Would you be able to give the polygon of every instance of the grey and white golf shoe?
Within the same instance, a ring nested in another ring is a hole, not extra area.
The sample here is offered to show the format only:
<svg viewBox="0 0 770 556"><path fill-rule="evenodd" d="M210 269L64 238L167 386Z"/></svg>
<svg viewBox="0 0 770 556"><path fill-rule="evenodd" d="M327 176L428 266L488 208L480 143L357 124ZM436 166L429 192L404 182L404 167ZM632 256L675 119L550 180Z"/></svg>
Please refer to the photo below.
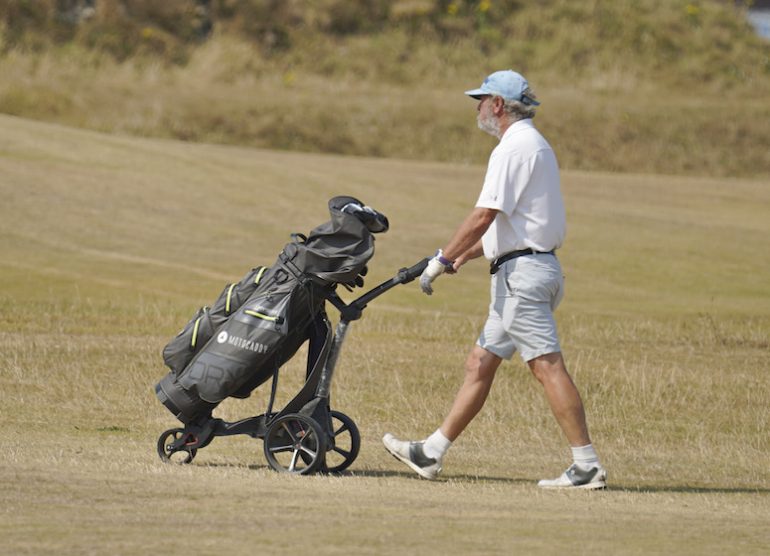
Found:
<svg viewBox="0 0 770 556"><path fill-rule="evenodd" d="M602 489L606 488L607 473L600 465L585 469L581 468L576 464L572 464L558 479L548 480L542 480L538 482L538 487L546 489Z"/></svg>
<svg viewBox="0 0 770 556"><path fill-rule="evenodd" d="M430 458L425 455L423 449L423 442L417 442L403 441L395 438L392 434L388 433L383 436L382 441L387 451L397 459L407 465L421 477L430 480L436 479L441 469L441 459Z"/></svg>

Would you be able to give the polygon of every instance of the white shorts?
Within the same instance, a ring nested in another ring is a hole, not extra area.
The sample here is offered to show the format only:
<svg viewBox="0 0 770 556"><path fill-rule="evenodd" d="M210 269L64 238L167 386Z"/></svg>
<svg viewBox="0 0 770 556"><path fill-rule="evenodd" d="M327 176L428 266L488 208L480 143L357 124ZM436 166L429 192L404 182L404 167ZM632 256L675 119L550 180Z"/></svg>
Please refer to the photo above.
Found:
<svg viewBox="0 0 770 556"><path fill-rule="evenodd" d="M525 362L546 354L561 351L553 312L563 297L564 280L560 263L554 255L538 254L519 257L505 262L491 278L491 300L488 318L477 342L480 347L504 359L510 359L517 350Z"/></svg>

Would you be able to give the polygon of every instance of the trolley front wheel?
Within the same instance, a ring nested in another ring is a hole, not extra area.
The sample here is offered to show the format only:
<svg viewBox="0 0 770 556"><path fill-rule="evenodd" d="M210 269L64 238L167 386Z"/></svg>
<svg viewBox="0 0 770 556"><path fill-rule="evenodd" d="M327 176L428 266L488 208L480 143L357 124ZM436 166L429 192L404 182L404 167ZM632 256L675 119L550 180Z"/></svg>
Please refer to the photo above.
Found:
<svg viewBox="0 0 770 556"><path fill-rule="evenodd" d="M357 457L360 449L361 440L359 431L354 421L344 413L334 410L330 410L331 430L333 438L333 446L327 448L326 459L326 466L325 471L331 473L339 473L348 468Z"/></svg>

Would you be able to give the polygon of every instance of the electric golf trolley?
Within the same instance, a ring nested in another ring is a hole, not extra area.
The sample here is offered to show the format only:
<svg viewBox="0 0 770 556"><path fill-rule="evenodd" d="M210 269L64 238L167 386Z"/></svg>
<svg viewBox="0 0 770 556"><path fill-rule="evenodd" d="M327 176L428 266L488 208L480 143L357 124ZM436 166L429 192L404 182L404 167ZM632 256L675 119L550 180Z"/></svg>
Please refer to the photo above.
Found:
<svg viewBox="0 0 770 556"><path fill-rule="evenodd" d="M427 267L427 258L408 268L402 268L396 275L347 304L336 293L337 284L347 287L362 286L368 260L374 255L374 234L388 230L388 218L352 197L334 197L329 203L331 221L314 229L307 237L294 233L292 243L286 245L272 268L256 267L238 283L227 286L212 307L202 307L179 334L164 348L164 359L171 370L155 387L157 397L185 426L164 431L157 440L157 451L163 462L191 463L198 452L219 436L245 435L262 439L265 458L273 470L295 474L338 473L349 467L359 454L360 435L354 420L329 406L333 374L350 323L359 319L370 302L395 286L413 281ZM272 377L271 389L266 413L231 422L211 416L213 409L227 397L243 398ZM281 411L273 411L280 367L291 358L305 341L309 341L305 383ZM325 311L326 300L340 312L340 320L334 331Z"/></svg>

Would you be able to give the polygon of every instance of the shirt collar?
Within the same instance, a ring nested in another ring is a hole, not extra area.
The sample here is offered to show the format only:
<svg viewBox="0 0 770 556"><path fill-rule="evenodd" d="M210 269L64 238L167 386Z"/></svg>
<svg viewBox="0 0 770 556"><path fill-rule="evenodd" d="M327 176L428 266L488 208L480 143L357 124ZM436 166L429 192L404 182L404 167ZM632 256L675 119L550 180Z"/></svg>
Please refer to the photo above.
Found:
<svg viewBox="0 0 770 556"><path fill-rule="evenodd" d="M532 118L526 118L515 122L506 130L500 140L500 141L504 140L507 136L512 135L522 130L535 127L534 126Z"/></svg>

